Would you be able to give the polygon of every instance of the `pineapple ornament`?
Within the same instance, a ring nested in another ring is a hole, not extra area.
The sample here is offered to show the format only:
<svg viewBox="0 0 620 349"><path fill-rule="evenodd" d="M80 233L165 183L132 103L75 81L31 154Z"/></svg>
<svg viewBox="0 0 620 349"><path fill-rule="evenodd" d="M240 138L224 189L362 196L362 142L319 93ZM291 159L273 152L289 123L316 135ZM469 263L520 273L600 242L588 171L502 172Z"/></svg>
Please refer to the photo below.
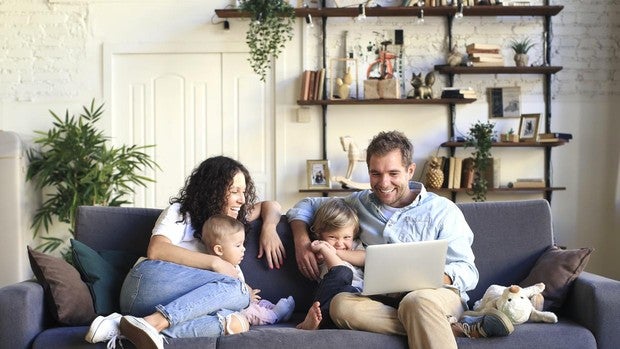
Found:
<svg viewBox="0 0 620 349"><path fill-rule="evenodd" d="M429 169L426 175L426 182L425 184L428 188L435 189L441 188L444 180L444 176L442 171L440 167L440 162L438 157L432 156L429 162Z"/></svg>

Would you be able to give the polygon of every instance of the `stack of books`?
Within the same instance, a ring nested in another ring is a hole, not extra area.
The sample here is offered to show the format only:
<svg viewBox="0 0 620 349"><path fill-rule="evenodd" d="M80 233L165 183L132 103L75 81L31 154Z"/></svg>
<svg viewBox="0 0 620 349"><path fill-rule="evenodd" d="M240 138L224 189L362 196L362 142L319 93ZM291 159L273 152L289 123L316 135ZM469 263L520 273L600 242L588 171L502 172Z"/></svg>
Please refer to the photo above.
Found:
<svg viewBox="0 0 620 349"><path fill-rule="evenodd" d="M319 100L323 99L324 84L325 74L325 69L315 70L317 71L305 70L301 76L301 86L299 99L300 101Z"/></svg>
<svg viewBox="0 0 620 349"><path fill-rule="evenodd" d="M504 59L500 52L500 48L499 45L489 44L483 44L473 43L466 46L466 51L468 55L469 62L471 62L472 66L504 66Z"/></svg>
<svg viewBox="0 0 620 349"><path fill-rule="evenodd" d="M477 99L477 95L475 91L470 87L462 88L464 87L446 87L442 89L441 98L462 99Z"/></svg>

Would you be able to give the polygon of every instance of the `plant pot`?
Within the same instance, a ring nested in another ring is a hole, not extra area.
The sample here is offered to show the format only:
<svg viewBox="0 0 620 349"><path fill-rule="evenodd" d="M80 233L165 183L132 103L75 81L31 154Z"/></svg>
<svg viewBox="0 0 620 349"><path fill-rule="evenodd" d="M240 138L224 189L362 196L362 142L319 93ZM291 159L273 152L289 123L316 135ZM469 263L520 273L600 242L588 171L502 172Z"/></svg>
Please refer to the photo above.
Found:
<svg viewBox="0 0 620 349"><path fill-rule="evenodd" d="M514 57L515 63L517 67L521 67L528 66L529 58L530 57L526 54L515 54Z"/></svg>

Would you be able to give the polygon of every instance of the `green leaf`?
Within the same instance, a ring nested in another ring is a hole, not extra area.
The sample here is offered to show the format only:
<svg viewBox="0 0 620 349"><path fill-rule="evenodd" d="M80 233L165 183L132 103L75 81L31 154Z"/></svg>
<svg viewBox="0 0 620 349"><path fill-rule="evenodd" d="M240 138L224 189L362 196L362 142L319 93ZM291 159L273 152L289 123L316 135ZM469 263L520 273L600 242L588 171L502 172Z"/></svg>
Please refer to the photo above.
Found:
<svg viewBox="0 0 620 349"><path fill-rule="evenodd" d="M67 110L63 119L50 110L53 120L51 129L47 131L34 131L38 137L33 141L37 147L28 149L26 153L29 161L26 177L26 181L31 181L37 189L43 189L49 192L41 206L35 213L32 224L33 233L36 237L40 231L48 232L54 218L61 222L69 223L71 232L74 232L76 208L81 205L119 205L127 203L126 196L134 192L135 186L143 186L155 180L144 176L141 172L147 168L154 169L160 168L145 151L155 145L139 146L135 145L116 147L108 146L109 139L96 125L103 114L103 104L96 105L94 98L88 107L83 105L83 112L78 116L70 116ZM58 241L51 237L45 237L44 251L53 251L62 245L63 241Z"/></svg>

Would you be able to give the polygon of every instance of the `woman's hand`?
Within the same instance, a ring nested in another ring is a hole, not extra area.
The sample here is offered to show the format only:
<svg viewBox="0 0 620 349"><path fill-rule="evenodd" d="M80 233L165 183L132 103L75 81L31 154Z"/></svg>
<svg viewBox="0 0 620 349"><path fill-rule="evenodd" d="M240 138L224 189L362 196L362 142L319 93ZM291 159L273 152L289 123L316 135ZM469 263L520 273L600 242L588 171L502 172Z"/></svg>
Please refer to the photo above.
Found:
<svg viewBox="0 0 620 349"><path fill-rule="evenodd" d="M262 258L264 256L270 269L276 268L279 269L283 265L286 255L284 247L274 227L263 224L260 236L258 258Z"/></svg>
<svg viewBox="0 0 620 349"><path fill-rule="evenodd" d="M277 233L276 228L282 216L280 204L275 201L263 201L254 205L251 216L249 217L250 221L254 220L258 218L262 218L262 225L259 243L259 250L257 258L262 258L264 255L269 269L278 268L284 263L286 256L284 247Z"/></svg>

